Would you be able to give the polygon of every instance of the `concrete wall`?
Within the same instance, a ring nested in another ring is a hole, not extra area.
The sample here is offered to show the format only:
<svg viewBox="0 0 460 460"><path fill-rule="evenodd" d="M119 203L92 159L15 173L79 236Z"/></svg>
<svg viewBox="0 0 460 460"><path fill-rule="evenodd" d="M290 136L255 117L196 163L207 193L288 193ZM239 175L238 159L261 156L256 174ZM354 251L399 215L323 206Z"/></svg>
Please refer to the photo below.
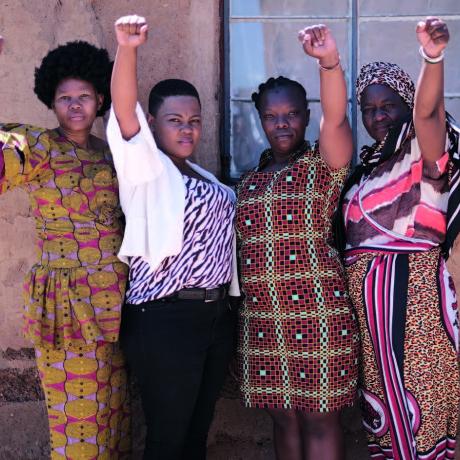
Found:
<svg viewBox="0 0 460 460"><path fill-rule="evenodd" d="M53 115L33 94L33 70L49 50L70 40L83 39L107 48L113 57L116 49L113 24L120 15L136 13L147 17L150 27L149 42L141 49L139 70L141 103L145 104L149 90L156 81L168 77L186 78L196 85L201 95L203 108L203 138L195 160L215 172L219 170L220 162L218 150L220 79L219 35L220 31L220 4L215 0L39 0L32 2L25 0L0 0L0 33L5 39L4 53L0 57L0 121L21 121L49 127L56 126ZM22 319L21 315L22 305L21 292L22 278L34 261L34 223L29 214L29 205L25 194L18 189L0 198L0 459L47 459L48 445L48 433L46 413L30 346L21 336ZM103 135L103 124L99 122L95 132ZM142 437L139 422L136 426L137 438Z"/></svg>
<svg viewBox="0 0 460 460"><path fill-rule="evenodd" d="M140 88L141 102L145 104L148 89L158 80L167 77L177 77L189 79L198 87L203 101L204 131L203 140L196 159L203 165L214 171L219 170L220 76L219 40L220 36L220 0L37 0L33 2L25 0L0 0L0 32L6 39L4 54L0 58L0 120L29 122L50 127L54 126L54 117L36 98L33 92L33 69L48 50L69 40L84 39L108 48L112 56L116 48L112 26L115 19L123 14L136 13L147 16L150 26L150 41L140 51ZM31 350L21 335L21 280L33 261L34 228L25 194L15 190L0 199L0 459L46 459L48 454L48 437L46 413ZM235 383L229 379L218 407L216 419L211 432L209 451L211 460L230 459L270 460L274 458L272 446L270 419L261 411L245 411L237 402ZM345 418L348 458L355 460L367 458L356 411L347 411ZM141 451L142 435L142 424L138 398L134 407L135 421L136 459ZM460 281L460 257L457 250L451 262L456 281ZM103 127L100 122L96 131L102 135ZM376 9L383 2L374 2ZM451 5L457 5L457 0L452 0Z"/></svg>

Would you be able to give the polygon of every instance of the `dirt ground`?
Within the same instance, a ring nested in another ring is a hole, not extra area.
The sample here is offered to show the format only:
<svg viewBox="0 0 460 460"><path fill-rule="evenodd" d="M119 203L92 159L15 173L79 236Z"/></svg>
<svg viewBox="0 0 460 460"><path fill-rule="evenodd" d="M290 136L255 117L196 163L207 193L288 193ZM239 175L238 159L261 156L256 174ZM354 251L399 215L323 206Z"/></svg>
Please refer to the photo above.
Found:
<svg viewBox="0 0 460 460"><path fill-rule="evenodd" d="M237 400L221 399L218 404L215 421L211 430L208 451L208 460L275 460L271 432L271 420L262 410L244 409ZM354 408L345 410L342 419L345 435L346 460L368 460L369 458L358 411Z"/></svg>

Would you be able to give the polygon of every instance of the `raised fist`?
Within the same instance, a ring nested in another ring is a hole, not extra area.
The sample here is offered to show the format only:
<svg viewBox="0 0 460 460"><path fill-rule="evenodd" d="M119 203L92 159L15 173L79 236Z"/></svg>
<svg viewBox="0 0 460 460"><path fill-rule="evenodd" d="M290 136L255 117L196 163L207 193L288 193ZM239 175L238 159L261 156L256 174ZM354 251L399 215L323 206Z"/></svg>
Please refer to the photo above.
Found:
<svg viewBox="0 0 460 460"><path fill-rule="evenodd" d="M318 24L306 28L299 31L298 37L306 54L320 60L320 64L326 67L334 66L339 60L336 42L332 34L327 26L323 24Z"/></svg>
<svg viewBox="0 0 460 460"><path fill-rule="evenodd" d="M417 38L427 56L431 58L435 58L441 55L441 54L446 47L449 40L449 32L446 23L441 19L434 17L427 17L426 20L418 23L416 28Z"/></svg>
<svg viewBox="0 0 460 460"><path fill-rule="evenodd" d="M136 48L146 42L147 38L148 28L145 18L137 15L132 15L119 18L115 23L115 30L117 41L119 46L124 46Z"/></svg>

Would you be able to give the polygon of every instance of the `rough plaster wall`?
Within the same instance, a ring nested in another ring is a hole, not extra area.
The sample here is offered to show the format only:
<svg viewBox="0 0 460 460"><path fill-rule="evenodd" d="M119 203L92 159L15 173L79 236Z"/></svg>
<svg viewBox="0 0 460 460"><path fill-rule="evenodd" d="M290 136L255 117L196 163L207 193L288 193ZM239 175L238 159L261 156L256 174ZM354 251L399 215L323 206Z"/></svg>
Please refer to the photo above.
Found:
<svg viewBox="0 0 460 460"><path fill-rule="evenodd" d="M19 121L53 127L55 123L53 114L37 100L33 92L33 73L41 58L50 49L69 40L82 39L107 48L113 57L116 49L112 22L121 15L135 12L146 16L150 25L150 39L140 52L139 69L141 103L145 106L149 89L159 79L170 77L186 78L195 83L202 97L204 122L202 143L196 157L197 161L214 171L219 170L218 139L219 109L217 95L219 62L218 55L219 7L216 0L138 0L134 1L42 0L31 2L24 0L4 0L0 2L2 11L9 11L0 17L0 30L5 38L5 51L1 58L0 75L1 121ZM28 218L28 202L24 193L18 189L0 198L0 291L0 349L28 346L20 335L21 319L21 283L22 277L34 260L33 243L34 225L32 219ZM98 123L96 133L103 135L102 123Z"/></svg>
<svg viewBox="0 0 460 460"><path fill-rule="evenodd" d="M219 0L187 0L121 1L112 2L101 0L92 2L100 25L104 32L104 44L113 56L116 48L112 23L115 19L123 14L136 12L146 17L149 23L149 39L146 45L141 48L139 54L139 64L140 95L142 106L146 107L149 89L159 80L166 78L182 78L190 81L198 88L203 108L203 138L194 159L214 172L219 170L218 138L219 118L218 89L220 85L219 66Z"/></svg>
<svg viewBox="0 0 460 460"><path fill-rule="evenodd" d="M189 78L198 88L203 102L204 134L197 160L215 172L219 169L218 142L219 110L219 0L60 0L0 0L0 33L6 37L5 52L0 58L0 121L22 121L50 127L54 126L54 117L36 98L33 92L33 71L48 50L69 40L84 39L108 48L113 57L116 48L112 26L115 19L121 15L135 12L146 16L151 27L150 40L141 50L139 70L141 103L145 106L148 90L154 82L167 77ZM31 352L21 335L21 283L23 276L35 259L33 248L34 222L29 216L28 203L25 194L18 190L0 198L0 459L47 459L47 427L45 411ZM235 388L225 393L230 397L219 402L216 419L210 437L210 460L235 459L267 460L274 458L271 440L271 423L262 411L246 411L235 400ZM348 458L354 460L367 458L356 412L349 412L346 416ZM458 287L460 279L460 257L457 249L450 261ZM139 406L138 400L135 407L137 439L142 436L138 420ZM100 134L104 133L101 122L95 130Z"/></svg>
<svg viewBox="0 0 460 460"><path fill-rule="evenodd" d="M2 1L2 11L9 11L0 18L0 30L5 39L5 50L0 59L0 97L2 101L0 116L1 121L19 121L51 127L55 125L54 116L45 106L38 101L33 92L33 82L34 68L39 65L41 58L52 48L69 40L84 39L101 46L103 34L90 1L80 0L65 1L53 0L42 0L32 3L25 0ZM20 335L21 321L21 279L35 259L34 248L34 222L28 215L28 201L25 193L20 190L16 190L0 198L0 286L0 328L3 332L0 336L0 350L9 347L14 349L28 345ZM97 132L103 133L100 121Z"/></svg>
<svg viewBox="0 0 460 460"><path fill-rule="evenodd" d="M219 105L216 94L219 80L219 2L215 0L41 0L0 0L0 32L5 38L4 52L0 57L0 122L17 121L55 127L54 115L33 94L33 74L42 57L51 49L70 40L83 39L107 48L113 57L116 49L112 23L121 15L135 13L147 16L150 26L150 39L140 52L139 70L141 102L145 108L148 91L155 82L166 77L185 78L196 84L202 98L204 125L202 141L196 160L216 173L219 169L218 139ZM22 303L21 290L23 276L34 262L34 222L30 216L27 195L19 189L0 197L0 460L14 458L37 460L47 458L48 438L46 415L30 345L22 337ZM103 136L103 123L99 122L94 131ZM137 421L136 436L140 438L142 431ZM139 403L135 406L136 420L139 419Z"/></svg>

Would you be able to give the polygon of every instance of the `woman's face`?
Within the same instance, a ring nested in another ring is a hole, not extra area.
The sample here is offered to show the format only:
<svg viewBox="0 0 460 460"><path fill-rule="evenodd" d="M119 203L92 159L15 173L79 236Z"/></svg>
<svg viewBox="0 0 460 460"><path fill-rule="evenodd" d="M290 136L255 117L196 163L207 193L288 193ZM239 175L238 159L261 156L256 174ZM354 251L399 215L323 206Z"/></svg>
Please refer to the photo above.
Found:
<svg viewBox="0 0 460 460"><path fill-rule="evenodd" d="M309 111L306 105L306 101L302 94L298 89L291 87L279 87L279 88L268 90L262 94L260 104L259 114L262 126L268 141L274 153L281 155L290 155L304 142L305 136L305 131L309 121Z"/></svg>
<svg viewBox="0 0 460 460"><path fill-rule="evenodd" d="M200 104L197 98L192 96L170 96L165 98L158 110L155 116L149 115L148 119L157 144L162 151L175 159L180 160L188 158L194 151L200 139L202 130L201 121L201 109Z"/></svg>
<svg viewBox="0 0 460 460"><path fill-rule="evenodd" d="M361 98L361 105L362 121L368 133L375 141L379 142L384 139L390 128L402 122L410 113L410 109L398 93L386 85L378 84L373 84L366 87L363 92Z"/></svg>
<svg viewBox="0 0 460 460"><path fill-rule="evenodd" d="M60 82L56 89L52 107L59 123L59 126L69 133L84 131L90 131L98 112L103 102L103 96L96 93L94 86L90 83L79 79L69 78Z"/></svg>

